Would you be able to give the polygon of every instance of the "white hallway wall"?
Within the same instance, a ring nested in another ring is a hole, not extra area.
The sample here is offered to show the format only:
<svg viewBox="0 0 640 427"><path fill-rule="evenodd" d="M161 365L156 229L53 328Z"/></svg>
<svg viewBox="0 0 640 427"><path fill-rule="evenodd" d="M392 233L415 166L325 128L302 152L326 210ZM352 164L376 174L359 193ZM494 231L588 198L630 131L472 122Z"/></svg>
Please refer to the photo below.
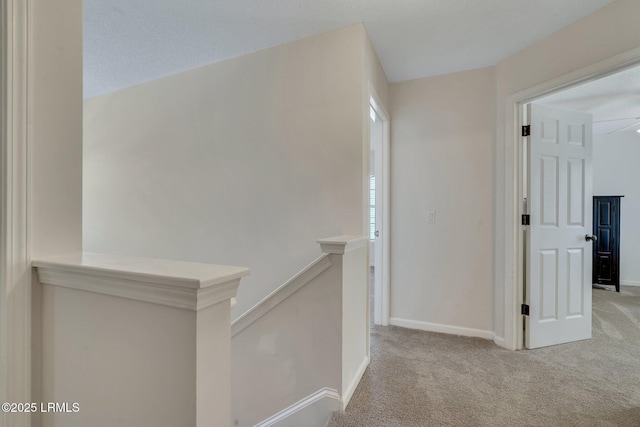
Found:
<svg viewBox="0 0 640 427"><path fill-rule="evenodd" d="M640 246L636 244L640 234L640 223L637 219L640 215L640 170L637 165L640 160L640 134L634 131L617 133L610 135L594 135L593 175L594 195L625 195L621 203L620 276L621 284L640 285Z"/></svg>
<svg viewBox="0 0 640 427"><path fill-rule="evenodd" d="M495 108L495 68L485 68L471 71L391 84L392 143L391 266L392 279L391 302L392 323L409 327L492 338L492 224L493 216L492 181ZM427 223L427 210L436 210L436 223Z"/></svg>
<svg viewBox="0 0 640 427"><path fill-rule="evenodd" d="M243 281L232 316L236 318L319 255L318 238L344 234L361 234L365 228L363 186L368 160L363 154L363 142L366 135L363 72L367 67L366 34L362 25L356 25L203 67L85 101L84 111L84 248L88 251L248 266L252 274Z"/></svg>

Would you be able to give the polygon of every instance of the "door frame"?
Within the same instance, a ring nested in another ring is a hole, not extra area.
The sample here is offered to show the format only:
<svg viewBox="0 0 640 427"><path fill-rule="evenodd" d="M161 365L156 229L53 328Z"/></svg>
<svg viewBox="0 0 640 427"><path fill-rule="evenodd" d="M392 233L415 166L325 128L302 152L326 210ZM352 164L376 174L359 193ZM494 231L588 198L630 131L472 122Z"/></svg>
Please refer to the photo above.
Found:
<svg viewBox="0 0 640 427"><path fill-rule="evenodd" d="M30 50L29 29L32 13L30 2L22 0L9 0L2 3L1 13L3 42L0 48L1 53L2 127L0 138L0 195L0 392L0 402L32 402L31 365L31 278L29 232L29 145L28 88L30 84ZM0 424L7 426L31 426L30 414L16 414L0 413Z"/></svg>
<svg viewBox="0 0 640 427"><path fill-rule="evenodd" d="M390 116L371 84L369 84L369 105L382 120L382 153L376 153L376 157L380 154L382 167L381 171L376 168L376 188L381 187L382 197L382 221L376 221L376 226L380 233L380 240L376 239L374 246L374 259L381 259L382 283L374 285L374 323L388 327L390 320ZM367 200L370 195L367 191ZM369 134L369 146L371 140ZM382 178L378 180L380 173Z"/></svg>
<svg viewBox="0 0 640 427"><path fill-rule="evenodd" d="M523 106L539 98L640 65L640 48L636 48L529 88L507 96L505 101L504 122L505 159L504 202L504 223L502 236L504 240L504 254L505 260L504 271L495 273L503 275L504 291L504 341L496 343L506 348L516 350L524 348L524 320L520 312L520 307L524 300L524 247L523 226L519 223L522 212L522 188L524 180L523 147L520 126L524 124Z"/></svg>

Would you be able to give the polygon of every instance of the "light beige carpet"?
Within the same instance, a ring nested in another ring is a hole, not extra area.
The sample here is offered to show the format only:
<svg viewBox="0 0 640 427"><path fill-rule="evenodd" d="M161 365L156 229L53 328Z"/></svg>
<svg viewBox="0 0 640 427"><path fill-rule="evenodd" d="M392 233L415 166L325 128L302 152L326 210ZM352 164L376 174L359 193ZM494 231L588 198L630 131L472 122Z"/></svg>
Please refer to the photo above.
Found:
<svg viewBox="0 0 640 427"><path fill-rule="evenodd" d="M329 427L408 426L640 426L640 288L622 287L621 293L600 289L593 289L593 339L541 349L514 352L503 350L487 340L416 331L394 327L375 327L372 331L371 363L345 412L334 414L328 423Z"/></svg>

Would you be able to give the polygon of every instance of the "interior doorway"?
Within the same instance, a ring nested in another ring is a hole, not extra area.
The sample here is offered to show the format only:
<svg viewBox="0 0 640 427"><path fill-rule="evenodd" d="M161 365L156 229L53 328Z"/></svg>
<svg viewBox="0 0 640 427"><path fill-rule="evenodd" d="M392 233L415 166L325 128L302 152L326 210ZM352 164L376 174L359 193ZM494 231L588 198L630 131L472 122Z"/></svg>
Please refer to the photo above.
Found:
<svg viewBox="0 0 640 427"><path fill-rule="evenodd" d="M389 162L390 140L390 118L388 114L374 91L370 90L369 120L370 128L370 141L369 148L370 160L369 183L369 219L370 261L372 282L371 287L371 317L376 325L388 325L390 314L389 306L390 296L389 246L390 242L389 190L390 186L389 176L390 168Z"/></svg>
<svg viewBox="0 0 640 427"><path fill-rule="evenodd" d="M592 313L592 284L594 295L593 307L596 307L595 294L620 288L595 286L596 271L591 266L597 252L615 245L626 257L620 261L620 267L606 266L617 270L607 272L620 276L620 284L628 286L640 286L640 267L636 268L637 256L633 242L640 233L640 228L634 219L640 212L640 190L636 191L636 167L640 154L640 100L637 95L640 91L640 67L636 66L602 76L595 80L531 99L532 103L520 104L519 118L532 128L523 130L520 170L521 178L519 189L522 195L523 224L521 232L522 278L522 298L525 328L522 336L526 349L541 346L529 341L530 335L537 325L530 325L534 320L542 325L542 314L548 313L545 327L551 326L552 333L542 337L547 346L591 337ZM626 206L618 206L616 214L626 213L626 220L622 217L623 231L618 238L596 232L594 225L597 221L608 223L612 218L595 218L594 199L625 198ZM536 229L539 235L549 231L558 234L563 225L581 234L572 240L561 250L555 250L548 244L538 247L532 242ZM565 310L568 319L575 322L581 317L588 318L589 334L576 332L554 342L551 336L560 330L556 314ZM590 140L589 158L586 163L574 151L584 144L584 137ZM568 139L569 158L562 160L556 156L562 138ZM543 288L551 283L566 282L563 290L545 293ZM553 184L563 180L546 197L540 182L546 180ZM541 120L532 120L532 109L545 111L547 117ZM562 120L568 121L567 129L549 130ZM583 123L584 114L589 115L587 128L577 128L576 124ZM551 269L546 280L542 266L545 261ZM593 325L595 329L602 322L594 311ZM614 308L630 302L619 299L612 303ZM627 288L628 297L635 295L636 288ZM541 156L536 152L539 147L548 151ZM571 272L572 268L580 271L581 278ZM612 298L598 294L599 301ZM580 285L571 287L572 277L576 283L580 280ZM570 114L556 120L554 115ZM551 179L539 177L547 172ZM540 226L546 220L546 230ZM609 324L609 332L615 329Z"/></svg>

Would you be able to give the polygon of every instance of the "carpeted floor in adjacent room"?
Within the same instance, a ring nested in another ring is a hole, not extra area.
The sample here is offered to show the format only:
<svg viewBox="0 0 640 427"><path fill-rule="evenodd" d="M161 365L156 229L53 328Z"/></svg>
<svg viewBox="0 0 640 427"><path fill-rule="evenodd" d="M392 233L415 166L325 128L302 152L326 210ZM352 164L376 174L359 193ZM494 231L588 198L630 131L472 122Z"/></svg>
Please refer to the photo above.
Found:
<svg viewBox="0 0 640 427"><path fill-rule="evenodd" d="M390 327L373 327L371 341L371 363L345 412L334 414L328 423L329 427L407 426L640 426L640 288L623 286L619 294L607 289L593 289L593 339L540 349L511 352L495 346L491 341Z"/></svg>

